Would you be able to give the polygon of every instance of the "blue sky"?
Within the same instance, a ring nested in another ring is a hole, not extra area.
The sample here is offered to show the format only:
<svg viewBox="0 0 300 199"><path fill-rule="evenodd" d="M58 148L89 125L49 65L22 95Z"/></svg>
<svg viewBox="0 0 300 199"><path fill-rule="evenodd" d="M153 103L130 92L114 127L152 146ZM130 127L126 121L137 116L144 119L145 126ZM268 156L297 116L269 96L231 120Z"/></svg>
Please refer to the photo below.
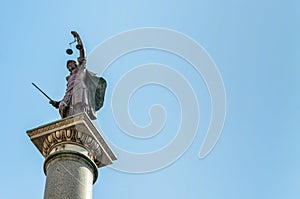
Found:
<svg viewBox="0 0 300 199"><path fill-rule="evenodd" d="M206 50L216 65L224 83L226 94L227 107L225 124L220 139L210 154L204 159L198 159L199 150L210 121L211 111L210 97L204 81L189 64L173 55L155 50L147 50L135 52L123 56L115 62L102 75L109 81L104 108L98 112L98 122L106 139L122 148L139 153L153 151L163 146L176 135L176 130L180 124L180 109L177 98L168 90L156 85L151 85L135 93L129 103L129 109L133 119L138 125L145 126L150 122L147 112L150 106L158 103L165 107L167 120L160 134L148 140L134 139L124 134L113 119L111 100L115 85L121 77L134 67L146 63L161 63L170 65L187 79L194 91L197 98L201 114L197 134L192 144L179 159L169 166L157 171L141 174L121 172L111 168L99 169L99 178L94 187L93 198L188 198L192 199L201 198L209 199L298 198L299 193L300 165L299 156L300 128L298 120L300 106L299 83L299 3L295 1L239 1L235 0L223 1L218 0L208 1L85 1L1 1L0 11L1 41L0 57L2 61L1 96L1 151L2 163L0 167L0 198L42 198L46 179L43 170L43 158L26 135L27 130L60 118L58 114L48 103L46 99L32 87L31 82L35 82L55 99L62 98L65 88L65 78L68 74L65 64L69 58L65 51L72 38L69 31L77 30L81 35L89 55L97 45L116 34L137 28L156 27L171 29L183 33L196 41Z"/></svg>

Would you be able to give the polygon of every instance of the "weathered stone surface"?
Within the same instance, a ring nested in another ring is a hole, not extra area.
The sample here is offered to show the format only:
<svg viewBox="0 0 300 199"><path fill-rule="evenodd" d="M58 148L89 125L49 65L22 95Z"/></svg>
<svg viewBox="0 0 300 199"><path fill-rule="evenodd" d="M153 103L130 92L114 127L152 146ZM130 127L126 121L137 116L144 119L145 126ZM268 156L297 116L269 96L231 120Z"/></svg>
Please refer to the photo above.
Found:
<svg viewBox="0 0 300 199"><path fill-rule="evenodd" d="M97 166L92 164L94 163L83 155L77 154L70 151L59 151L52 154L46 159L45 164L45 168L47 177L44 196L44 199L92 199L92 188L93 182L95 182L97 178Z"/></svg>

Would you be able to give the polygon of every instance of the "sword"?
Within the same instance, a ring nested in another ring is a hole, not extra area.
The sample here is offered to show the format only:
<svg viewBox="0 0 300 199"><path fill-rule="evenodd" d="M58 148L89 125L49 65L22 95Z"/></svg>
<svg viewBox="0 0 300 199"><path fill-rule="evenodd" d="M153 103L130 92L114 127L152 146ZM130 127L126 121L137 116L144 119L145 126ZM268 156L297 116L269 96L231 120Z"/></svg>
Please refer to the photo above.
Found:
<svg viewBox="0 0 300 199"><path fill-rule="evenodd" d="M53 101L48 95L39 88L36 84L32 83L32 85L36 88L46 97L51 101Z"/></svg>

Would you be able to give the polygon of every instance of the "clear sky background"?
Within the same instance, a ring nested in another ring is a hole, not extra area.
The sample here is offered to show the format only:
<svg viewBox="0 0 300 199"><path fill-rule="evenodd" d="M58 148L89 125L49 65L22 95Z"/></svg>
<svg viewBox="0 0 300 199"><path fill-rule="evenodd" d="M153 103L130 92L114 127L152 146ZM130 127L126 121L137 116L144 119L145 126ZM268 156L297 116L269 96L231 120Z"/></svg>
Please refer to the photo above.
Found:
<svg viewBox="0 0 300 199"><path fill-rule="evenodd" d="M129 151L142 152L153 151L162 146L175 135L180 119L180 111L175 97L169 91L158 86L149 86L134 95L130 102L130 111L135 122L143 126L149 123L147 111L151 104L160 103L166 107L167 117L166 125L160 134L168 136L155 136L153 141L134 139L123 134L112 119L111 106L111 98L114 87L119 78L133 67L143 63L160 62L173 66L190 82L197 96L201 114L197 136L183 156L166 168L153 172L141 174L124 173L108 167L99 170L99 178L94 187L93 198L152 198L227 199L280 198L297 199L300 194L300 133L299 61L300 53L299 2L295 0L283 1L239 1L235 0L223 1L219 0L207 1L106 1L32 1L19 1L11 0L0 2L0 22L1 96L0 100L1 132L0 198L10 199L21 198L42 198L46 179L43 170L43 158L27 136L26 130L59 119L58 112L49 105L47 100L30 83L35 82L55 99L61 99L65 89L65 78L68 74L65 64L69 58L65 51L72 38L69 31L77 30L84 41L88 54L100 43L113 35L136 28L149 27L158 27L171 29L184 33L204 47L216 64L225 85L227 100L227 115L221 137L212 152L204 159L198 159L199 148L209 124L210 114L210 100L203 79L195 74L186 63L162 52L147 50L130 54L121 58L102 74L109 81L104 108L98 112L99 123L106 139Z"/></svg>

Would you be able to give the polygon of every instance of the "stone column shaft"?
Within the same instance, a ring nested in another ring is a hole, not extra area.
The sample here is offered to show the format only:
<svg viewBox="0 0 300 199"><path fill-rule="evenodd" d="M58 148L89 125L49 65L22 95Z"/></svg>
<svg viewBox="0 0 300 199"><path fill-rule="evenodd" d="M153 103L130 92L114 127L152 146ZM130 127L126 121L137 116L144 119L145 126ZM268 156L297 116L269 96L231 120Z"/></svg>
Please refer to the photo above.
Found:
<svg viewBox="0 0 300 199"><path fill-rule="evenodd" d="M44 167L45 173L47 177L46 182L44 197L44 199L92 199L92 187L93 183L97 180L97 175L98 173L96 165L86 156L80 153L74 151L62 150L49 155L45 161Z"/></svg>

